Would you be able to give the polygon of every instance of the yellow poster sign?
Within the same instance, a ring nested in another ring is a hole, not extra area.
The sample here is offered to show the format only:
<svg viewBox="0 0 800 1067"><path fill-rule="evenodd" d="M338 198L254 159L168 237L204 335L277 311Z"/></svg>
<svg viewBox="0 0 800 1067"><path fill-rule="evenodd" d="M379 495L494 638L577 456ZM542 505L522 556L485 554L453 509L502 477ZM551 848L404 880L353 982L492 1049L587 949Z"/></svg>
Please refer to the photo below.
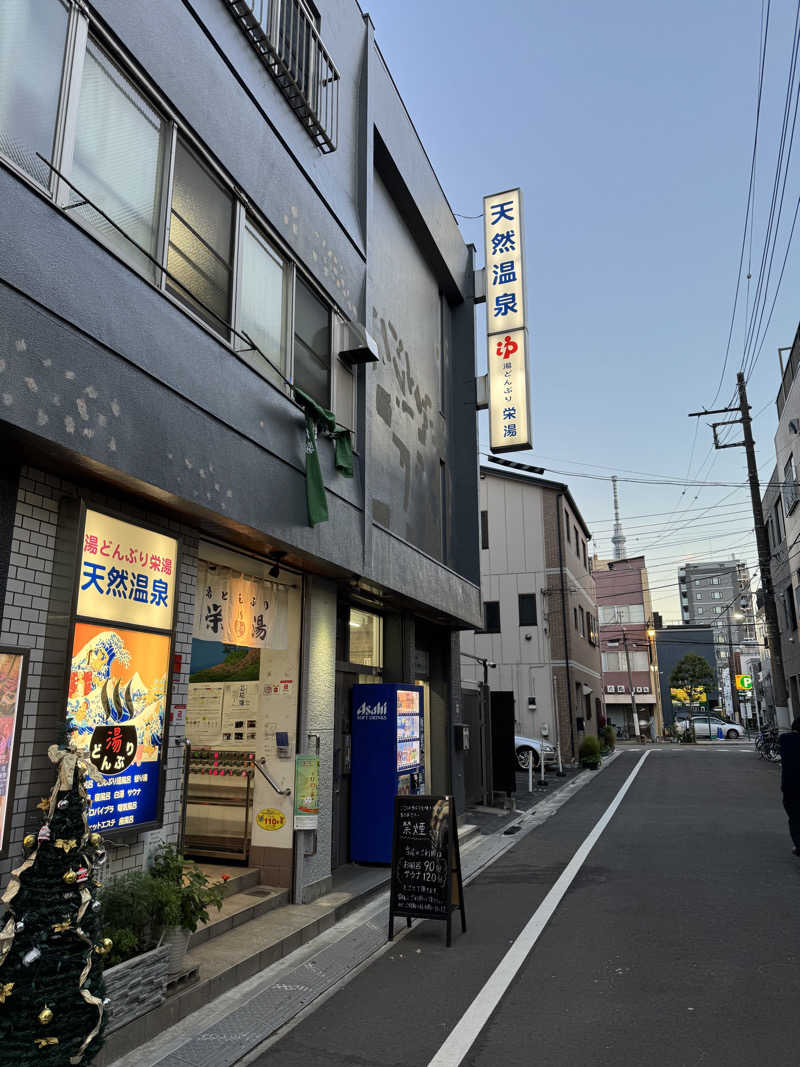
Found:
<svg viewBox="0 0 800 1067"><path fill-rule="evenodd" d="M176 590L177 540L141 526L136 525L87 509L85 519L79 577L77 613L81 617L125 623L129 625L165 630L172 628Z"/></svg>
<svg viewBox="0 0 800 1067"><path fill-rule="evenodd" d="M257 825L264 830L273 831L281 829L284 825L286 821L286 817L279 809L270 808L259 810L256 816Z"/></svg>

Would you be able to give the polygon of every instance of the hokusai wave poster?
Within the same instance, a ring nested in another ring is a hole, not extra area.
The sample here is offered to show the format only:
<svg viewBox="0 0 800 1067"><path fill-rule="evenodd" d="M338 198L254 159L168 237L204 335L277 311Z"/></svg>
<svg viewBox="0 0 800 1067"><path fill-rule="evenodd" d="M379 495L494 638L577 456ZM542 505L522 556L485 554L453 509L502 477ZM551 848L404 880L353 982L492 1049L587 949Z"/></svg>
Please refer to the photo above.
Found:
<svg viewBox="0 0 800 1067"><path fill-rule="evenodd" d="M168 635L145 633L109 625L77 623L75 628L67 709L67 718L71 739L88 751L89 760L106 779L100 783L87 779L86 785L90 796L89 824L93 830L104 831L149 823L157 819L171 639Z"/></svg>

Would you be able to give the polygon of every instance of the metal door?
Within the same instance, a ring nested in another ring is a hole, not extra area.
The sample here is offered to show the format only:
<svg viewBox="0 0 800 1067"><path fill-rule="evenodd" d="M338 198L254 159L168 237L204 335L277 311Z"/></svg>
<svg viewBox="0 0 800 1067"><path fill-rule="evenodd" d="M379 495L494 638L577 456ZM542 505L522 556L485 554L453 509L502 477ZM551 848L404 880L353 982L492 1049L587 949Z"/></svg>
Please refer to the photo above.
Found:
<svg viewBox="0 0 800 1067"><path fill-rule="evenodd" d="M469 749L464 751L464 777L465 801L467 805L483 803L483 795L481 737L480 690L462 689L462 720L469 730Z"/></svg>
<svg viewBox="0 0 800 1067"><path fill-rule="evenodd" d="M350 857L350 833L351 733L351 689L358 680L358 669L336 668L333 751L332 824L331 864L333 869L348 862Z"/></svg>
<svg viewBox="0 0 800 1067"><path fill-rule="evenodd" d="M493 788L495 792L510 794L516 792L516 759L514 738L515 734L515 706L514 693L510 691L491 691L491 734L492 756Z"/></svg>

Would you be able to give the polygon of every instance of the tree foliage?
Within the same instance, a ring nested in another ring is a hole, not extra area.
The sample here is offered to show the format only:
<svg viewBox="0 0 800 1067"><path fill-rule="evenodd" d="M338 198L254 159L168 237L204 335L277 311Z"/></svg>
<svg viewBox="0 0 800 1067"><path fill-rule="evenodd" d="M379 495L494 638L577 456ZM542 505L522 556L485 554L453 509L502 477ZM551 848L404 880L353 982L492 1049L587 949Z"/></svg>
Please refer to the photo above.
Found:
<svg viewBox="0 0 800 1067"><path fill-rule="evenodd" d="M714 673L712 667L705 658L695 653L689 652L676 665L670 677L670 686L675 689L682 689L686 692L690 705L698 703L703 694L708 695L714 684Z"/></svg>

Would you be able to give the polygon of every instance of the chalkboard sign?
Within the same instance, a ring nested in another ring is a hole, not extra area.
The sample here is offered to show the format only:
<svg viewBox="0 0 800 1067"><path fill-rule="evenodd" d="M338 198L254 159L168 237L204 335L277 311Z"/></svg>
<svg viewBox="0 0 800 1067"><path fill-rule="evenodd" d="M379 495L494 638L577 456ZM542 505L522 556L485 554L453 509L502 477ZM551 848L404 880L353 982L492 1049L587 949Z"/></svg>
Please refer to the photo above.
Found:
<svg viewBox="0 0 800 1067"><path fill-rule="evenodd" d="M393 938L395 916L406 917L409 927L413 918L434 919L446 921L447 946L451 943L451 913L457 909L461 912L462 931L466 931L466 923L454 801L451 796L399 795L395 799L389 927L389 941Z"/></svg>

